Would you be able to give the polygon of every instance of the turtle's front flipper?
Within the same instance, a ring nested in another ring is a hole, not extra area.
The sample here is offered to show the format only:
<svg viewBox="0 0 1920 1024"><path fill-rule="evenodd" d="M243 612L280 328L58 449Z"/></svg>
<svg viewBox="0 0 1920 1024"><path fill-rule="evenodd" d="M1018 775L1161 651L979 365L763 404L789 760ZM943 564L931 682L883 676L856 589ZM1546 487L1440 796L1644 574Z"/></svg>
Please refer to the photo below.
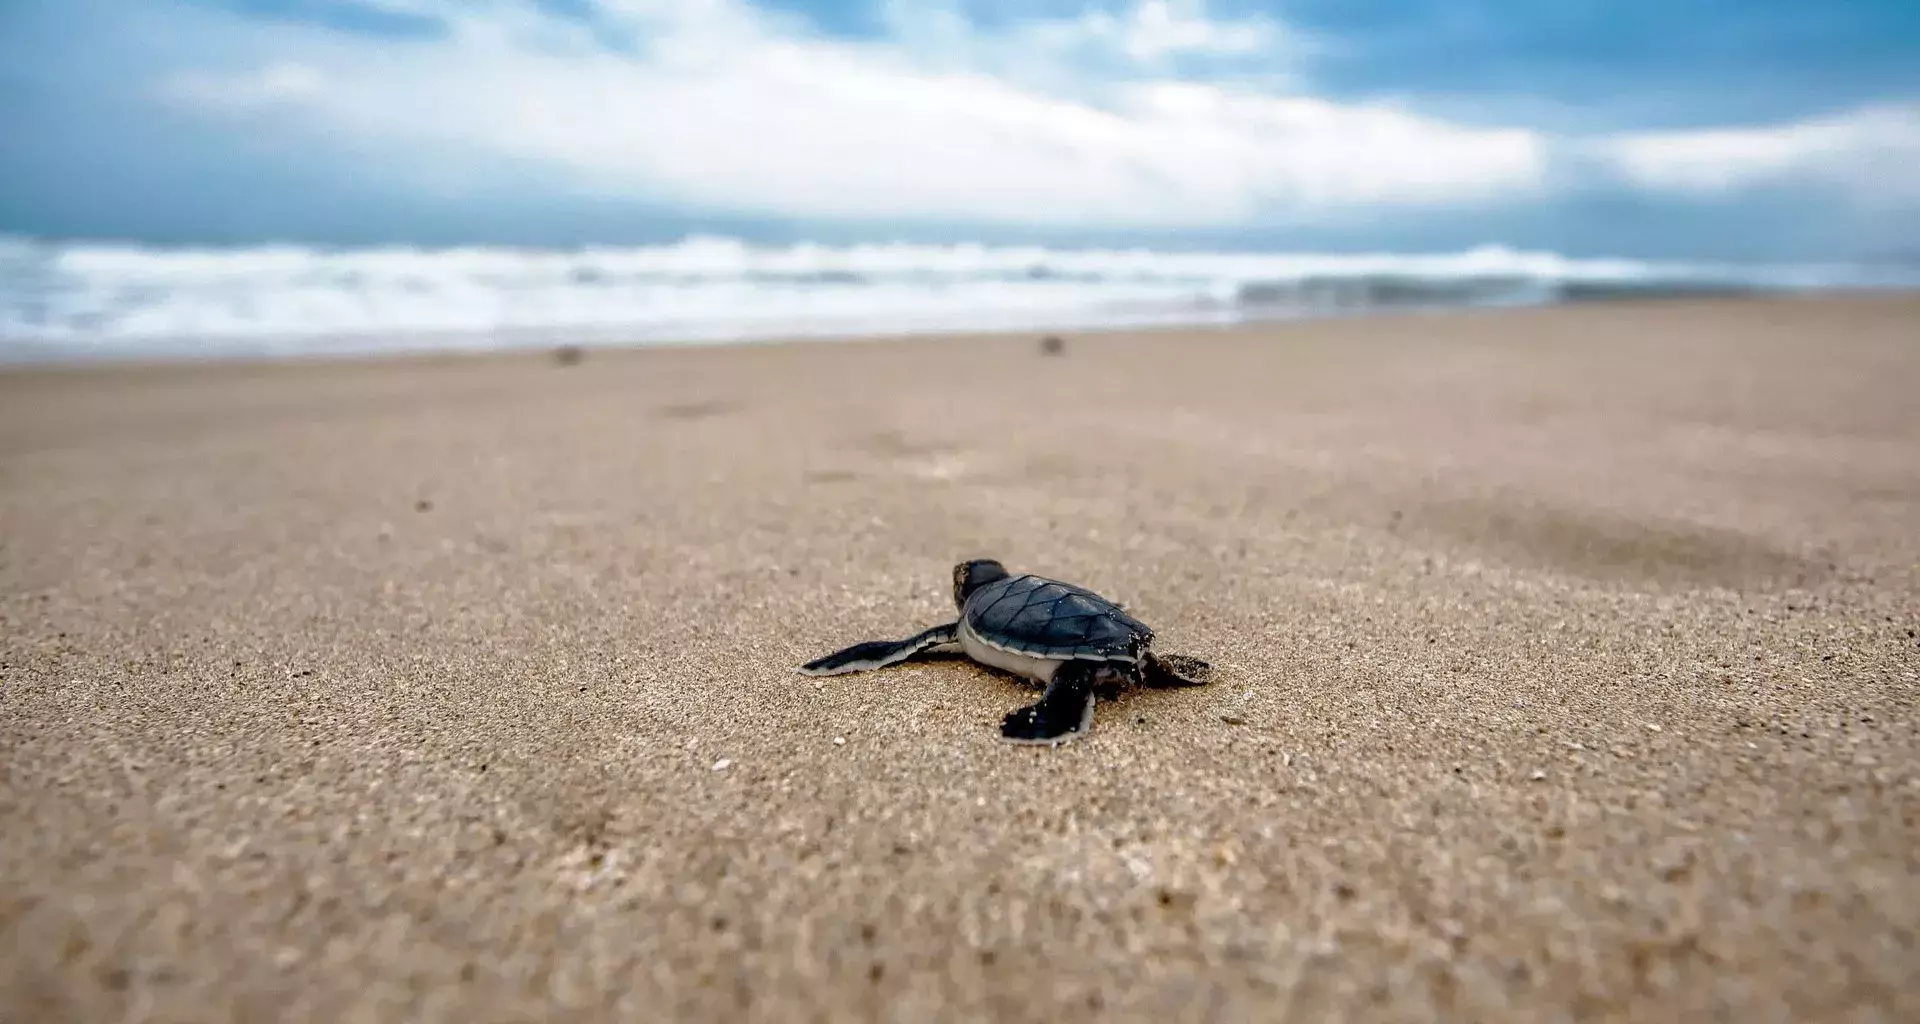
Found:
<svg viewBox="0 0 1920 1024"><path fill-rule="evenodd" d="M908 639L896 641L885 640L864 642L808 662L799 669L805 675L831 675L870 670L905 661L916 656L935 652L950 645L957 645L958 622L936 626Z"/></svg>
<svg viewBox="0 0 1920 1024"><path fill-rule="evenodd" d="M1040 701L1010 713L1003 720L1001 731L1004 738L1013 742L1033 744L1054 744L1073 739L1090 731L1096 699L1095 687L1098 671L1096 663L1085 661L1067 661L1056 670Z"/></svg>
<svg viewBox="0 0 1920 1024"><path fill-rule="evenodd" d="M1176 654L1161 655L1149 654L1145 661L1142 678L1145 685L1154 688L1167 688L1205 685L1212 680L1212 666L1204 660L1191 656Z"/></svg>

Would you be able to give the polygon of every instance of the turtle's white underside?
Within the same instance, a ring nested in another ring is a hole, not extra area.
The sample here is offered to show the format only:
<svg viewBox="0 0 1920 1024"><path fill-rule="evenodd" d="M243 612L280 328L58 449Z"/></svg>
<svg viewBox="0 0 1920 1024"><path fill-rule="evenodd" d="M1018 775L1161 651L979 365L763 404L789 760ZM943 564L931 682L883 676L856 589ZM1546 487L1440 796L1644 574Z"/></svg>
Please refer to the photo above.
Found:
<svg viewBox="0 0 1920 1024"><path fill-rule="evenodd" d="M1050 682L1061 663L1059 660L1044 658L1009 650L995 645L979 636L963 618L958 631L959 645L969 658L977 662L1019 675L1043 684Z"/></svg>
<svg viewBox="0 0 1920 1024"><path fill-rule="evenodd" d="M973 630L970 623L962 619L958 631L958 648L972 660L1019 675L1043 684L1050 682L1057 669L1068 660L1125 661L1125 658L1103 658L1080 655L1070 659L1041 657L1009 649L984 638ZM946 645L945 649L951 650L956 645Z"/></svg>

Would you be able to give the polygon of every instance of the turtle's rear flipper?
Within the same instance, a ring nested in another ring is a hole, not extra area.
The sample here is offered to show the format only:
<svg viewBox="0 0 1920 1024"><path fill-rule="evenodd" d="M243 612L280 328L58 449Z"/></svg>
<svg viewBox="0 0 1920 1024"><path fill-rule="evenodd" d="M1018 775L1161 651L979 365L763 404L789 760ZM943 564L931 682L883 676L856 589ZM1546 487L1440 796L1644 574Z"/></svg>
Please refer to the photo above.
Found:
<svg viewBox="0 0 1920 1024"><path fill-rule="evenodd" d="M1079 737L1089 731L1096 702L1095 687L1098 665L1085 661L1068 661L1057 669L1041 700L1036 703L1009 713L1003 720L1001 731L1004 738L1013 742L1033 744L1054 744Z"/></svg>
<svg viewBox="0 0 1920 1024"><path fill-rule="evenodd" d="M1191 656L1176 654L1160 655L1150 654L1145 660L1143 676L1144 685L1155 688L1168 688L1204 685L1212 680L1213 667L1204 660Z"/></svg>
<svg viewBox="0 0 1920 1024"><path fill-rule="evenodd" d="M807 675L832 675L870 670L905 661L916 656L934 652L958 642L956 622L936 626L908 639L895 641L887 640L863 642L806 663L799 671Z"/></svg>

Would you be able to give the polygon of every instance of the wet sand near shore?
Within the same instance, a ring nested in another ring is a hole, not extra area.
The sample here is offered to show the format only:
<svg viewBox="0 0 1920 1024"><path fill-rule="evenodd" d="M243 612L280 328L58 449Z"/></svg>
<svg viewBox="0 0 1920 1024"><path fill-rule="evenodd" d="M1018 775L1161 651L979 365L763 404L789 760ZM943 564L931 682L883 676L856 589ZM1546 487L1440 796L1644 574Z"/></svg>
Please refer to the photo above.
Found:
<svg viewBox="0 0 1920 1024"><path fill-rule="evenodd" d="M16 369L0 384L0 1021L1051 1020L1897 1021L1920 1015L1920 297L1854 299L1686 301L1387 317L1232 329L1071 335L1053 356L1029 336L526 354L285 364ZM1097 707L1091 736L1051 750L1002 744L998 720L1035 696L1013 680L952 660L815 680L795 666L857 640L904 636L951 617L950 566L980 556L1095 588L1155 627L1160 649L1208 658L1218 678L1202 689L1131 692Z"/></svg>

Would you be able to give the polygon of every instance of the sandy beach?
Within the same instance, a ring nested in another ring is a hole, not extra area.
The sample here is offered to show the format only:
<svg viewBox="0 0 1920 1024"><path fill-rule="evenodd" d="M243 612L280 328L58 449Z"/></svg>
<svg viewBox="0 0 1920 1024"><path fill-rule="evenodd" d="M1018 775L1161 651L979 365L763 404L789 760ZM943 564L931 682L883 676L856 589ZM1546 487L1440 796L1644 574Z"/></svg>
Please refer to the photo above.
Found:
<svg viewBox="0 0 1920 1024"><path fill-rule="evenodd" d="M1916 1021L1920 1007L1920 297L1614 304L1070 337L1054 357L1028 336L598 351L569 366L543 353L311 363L12 369L0 380L0 1021L440 1021ZM980 555L1094 588L1157 628L1160 648L1214 661L1219 677L1204 689L1134 692L1098 706L1091 736L1052 750L1001 743L998 720L1034 695L1008 679L951 660L814 680L795 666L853 641L904 636L951 617L950 566Z"/></svg>

